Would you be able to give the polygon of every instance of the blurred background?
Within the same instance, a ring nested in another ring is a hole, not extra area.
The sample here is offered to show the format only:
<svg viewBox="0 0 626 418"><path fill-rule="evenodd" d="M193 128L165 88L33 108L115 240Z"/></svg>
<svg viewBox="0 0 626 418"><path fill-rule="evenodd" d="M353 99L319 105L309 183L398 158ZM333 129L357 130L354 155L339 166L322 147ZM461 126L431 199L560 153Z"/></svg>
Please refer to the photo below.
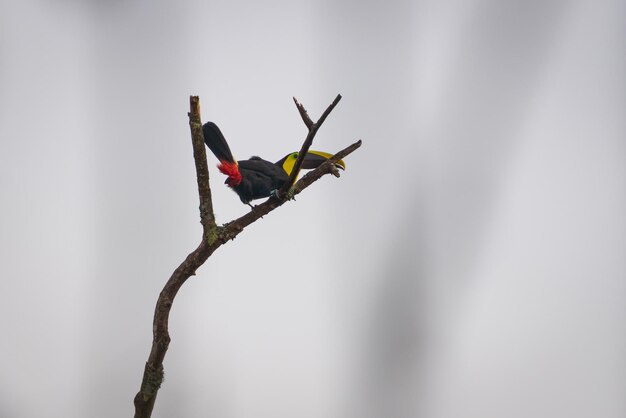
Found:
<svg viewBox="0 0 626 418"><path fill-rule="evenodd" d="M156 297L171 273L200 240L198 201L187 116L189 95L200 95L203 120L217 122L240 160L256 154L273 161L300 147L306 132L291 98L296 95L315 120L339 92L343 99L318 133L313 149L334 152L361 138L364 146L346 159L347 169L339 180L327 175L292 202L262 219L215 253L179 293L170 316L171 346L165 360L166 379L157 399L154 417L372 417L483 418L626 417L626 167L624 1L498 1L494 0L410 1L6 1L0 3L0 417L130 417L151 343L151 322ZM209 154L215 212L220 224L249 211L225 185Z"/></svg>

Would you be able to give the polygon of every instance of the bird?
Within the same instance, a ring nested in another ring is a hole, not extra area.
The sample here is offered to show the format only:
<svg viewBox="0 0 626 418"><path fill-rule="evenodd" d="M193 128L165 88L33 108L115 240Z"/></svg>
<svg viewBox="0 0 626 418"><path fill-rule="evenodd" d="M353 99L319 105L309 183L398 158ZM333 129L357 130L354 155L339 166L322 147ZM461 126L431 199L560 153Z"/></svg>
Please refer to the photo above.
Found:
<svg viewBox="0 0 626 418"><path fill-rule="evenodd" d="M203 133L205 143L219 161L218 167L219 171L227 176L224 183L238 195L242 203L246 204L253 208L251 201L272 196L287 182L298 157L298 152L292 152L274 163L261 158L255 155L246 160L235 160L227 142L219 127L213 122L208 122L203 125ZM314 169L330 158L332 154L320 151L309 150L302 162L301 169ZM335 167L345 170L345 163L341 159L335 163Z"/></svg>

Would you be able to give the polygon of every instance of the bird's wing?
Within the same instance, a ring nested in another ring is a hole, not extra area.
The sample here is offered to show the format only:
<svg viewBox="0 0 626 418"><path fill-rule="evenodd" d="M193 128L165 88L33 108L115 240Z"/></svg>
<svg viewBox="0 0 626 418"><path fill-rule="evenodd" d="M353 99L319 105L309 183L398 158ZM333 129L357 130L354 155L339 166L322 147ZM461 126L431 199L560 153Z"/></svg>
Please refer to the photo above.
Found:
<svg viewBox="0 0 626 418"><path fill-rule="evenodd" d="M287 174L278 166L268 161L256 156L254 156L247 160L241 160L238 162L240 170L244 170L268 177L273 178L284 181L288 178Z"/></svg>

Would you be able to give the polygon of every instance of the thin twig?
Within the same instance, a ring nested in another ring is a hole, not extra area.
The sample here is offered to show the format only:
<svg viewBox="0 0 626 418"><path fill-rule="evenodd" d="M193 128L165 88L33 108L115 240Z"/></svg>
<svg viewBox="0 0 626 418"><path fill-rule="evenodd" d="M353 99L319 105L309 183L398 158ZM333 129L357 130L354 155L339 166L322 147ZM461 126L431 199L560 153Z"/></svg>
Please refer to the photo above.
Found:
<svg viewBox="0 0 626 418"><path fill-rule="evenodd" d="M337 153L314 170L310 171L297 182L292 189L294 196L302 192L306 188L323 176L327 174L334 174L336 170L335 164L342 159L356 150L362 145L362 141L358 139L358 141L345 148Z"/></svg>
<svg viewBox="0 0 626 418"><path fill-rule="evenodd" d="M294 97L293 98L294 102L299 112L301 117L307 128L308 129L310 130L312 125L313 125L313 121L312 121L303 105Z"/></svg>
<svg viewBox="0 0 626 418"><path fill-rule="evenodd" d="M320 127L330 113L336 106L338 104L342 97L339 93L334 100L327 108L318 120L316 124L318 129Z"/></svg>
<svg viewBox="0 0 626 418"><path fill-rule="evenodd" d="M339 93L332 103L327 108L317 122L310 124L310 119L304 107L294 98L294 100L303 120L309 131L296 160L288 181L282 186L278 193L279 198L287 196L291 188L294 184L299 173L303 160L307 153L317 132L327 117L339 102L342 97Z"/></svg>

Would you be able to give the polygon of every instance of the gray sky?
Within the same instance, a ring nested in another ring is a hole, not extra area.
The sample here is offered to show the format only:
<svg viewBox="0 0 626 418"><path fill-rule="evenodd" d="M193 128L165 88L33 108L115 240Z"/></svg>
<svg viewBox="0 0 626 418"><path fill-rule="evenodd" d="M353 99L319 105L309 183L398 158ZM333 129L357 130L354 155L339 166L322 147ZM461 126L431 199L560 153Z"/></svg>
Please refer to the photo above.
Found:
<svg viewBox="0 0 626 418"><path fill-rule="evenodd" d="M157 399L154 417L246 417L609 418L626 416L626 327L626 169L623 1L321 1L221 2L71 1L10 1L0 4L0 184L3 212L0 222L0 412L1 418L129 416L150 346L152 314L157 295L172 271L199 242L201 231L187 116L189 94L200 95L203 120L217 122L240 160L256 154L273 161L300 147L306 132L290 97L297 96L316 119L338 92L344 97L317 135L314 149L334 152L361 138L365 145L349 157L341 179L324 178L297 199L256 223L213 256L179 292L170 319L172 342L165 361L166 379ZM209 154L217 222L227 222L249 210L225 185Z"/></svg>

